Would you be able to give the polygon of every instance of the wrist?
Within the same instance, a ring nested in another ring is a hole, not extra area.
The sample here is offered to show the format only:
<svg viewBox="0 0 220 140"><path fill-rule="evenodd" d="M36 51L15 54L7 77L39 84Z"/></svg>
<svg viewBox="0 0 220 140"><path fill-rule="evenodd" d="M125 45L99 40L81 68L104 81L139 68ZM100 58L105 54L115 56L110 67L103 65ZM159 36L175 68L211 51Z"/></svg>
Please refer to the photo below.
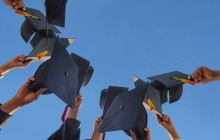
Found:
<svg viewBox="0 0 220 140"><path fill-rule="evenodd" d="M5 64L1 66L0 67L1 70L3 75L14 68L13 66L12 66L8 63Z"/></svg>
<svg viewBox="0 0 220 140"><path fill-rule="evenodd" d="M167 131L171 138L171 140L175 140L175 139L179 138L179 137L175 129L175 128L171 129L167 129Z"/></svg>
<svg viewBox="0 0 220 140"><path fill-rule="evenodd" d="M14 101L14 98L13 98L7 102L0 107L0 109L1 109L11 115L17 110L21 107L19 103L19 101L18 103L15 99Z"/></svg>
<svg viewBox="0 0 220 140"><path fill-rule="evenodd" d="M213 81L220 80L220 71L218 70L212 70L212 74L211 81Z"/></svg>

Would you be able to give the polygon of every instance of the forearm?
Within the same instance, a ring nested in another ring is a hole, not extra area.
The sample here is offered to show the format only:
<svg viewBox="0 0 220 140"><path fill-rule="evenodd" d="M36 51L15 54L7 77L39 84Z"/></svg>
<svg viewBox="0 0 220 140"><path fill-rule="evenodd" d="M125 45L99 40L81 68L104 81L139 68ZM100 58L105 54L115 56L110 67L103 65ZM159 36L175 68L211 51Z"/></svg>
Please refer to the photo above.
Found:
<svg viewBox="0 0 220 140"><path fill-rule="evenodd" d="M220 70L212 70L212 81L215 81L220 80Z"/></svg>
<svg viewBox="0 0 220 140"><path fill-rule="evenodd" d="M68 118L77 119L78 113L78 108L75 108L74 110L70 108L70 112L69 113Z"/></svg>
<svg viewBox="0 0 220 140"><path fill-rule="evenodd" d="M90 139L95 140L99 140L100 135L101 134L96 132L98 131L94 131Z"/></svg>
<svg viewBox="0 0 220 140"><path fill-rule="evenodd" d="M0 106L0 109L6 112L11 115L20 108L17 102L12 98L12 99L7 102L4 104Z"/></svg>
<svg viewBox="0 0 220 140"><path fill-rule="evenodd" d="M168 135L169 135L171 140L176 140L178 137L179 139L179 137L175 129L175 128L171 130L167 130Z"/></svg>
<svg viewBox="0 0 220 140"><path fill-rule="evenodd" d="M0 65L0 69L3 75L5 75L5 74L13 69L13 67L11 66L7 63L5 64L1 66Z"/></svg>

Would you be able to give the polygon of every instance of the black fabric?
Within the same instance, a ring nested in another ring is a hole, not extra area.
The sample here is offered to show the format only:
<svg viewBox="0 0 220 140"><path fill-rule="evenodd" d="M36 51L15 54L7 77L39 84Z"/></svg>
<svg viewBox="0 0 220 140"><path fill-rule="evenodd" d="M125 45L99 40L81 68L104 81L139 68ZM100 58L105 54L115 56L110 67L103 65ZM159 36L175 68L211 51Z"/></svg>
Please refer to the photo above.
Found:
<svg viewBox="0 0 220 140"><path fill-rule="evenodd" d="M26 60L32 59L34 61L45 61L51 58L52 52L53 51L50 51L43 57L39 60L36 55L44 51L48 50L52 50L57 37L53 30L51 29L48 30L48 36L49 39L47 41L47 30L45 29L44 29L36 32L36 33L30 42L31 45L33 49L27 57ZM76 39L72 38L60 38L60 40L63 46L66 48Z"/></svg>
<svg viewBox="0 0 220 140"><path fill-rule="evenodd" d="M123 130L129 130L131 129L136 131L137 132L141 132L137 134L138 139L144 139L145 136L143 131L144 128L147 124L147 120L146 111L143 107L143 102L146 94L148 90L148 83L145 83L145 84L129 91L120 94L115 97L111 103L105 115L102 123L98 131L100 133L112 131ZM140 112L142 108L144 113ZM105 105L106 107L106 102Z"/></svg>
<svg viewBox="0 0 220 140"><path fill-rule="evenodd" d="M172 71L174 72L171 72L150 77L147 78L152 81L156 80L162 84L160 85L164 85L164 87L162 88L164 91L163 93L167 93L165 92L169 90L169 95L170 97L169 96L169 100L170 98L169 103L173 103L177 101L181 98L183 91L183 85L184 83L179 80L177 80L173 79L173 77L185 79L188 79L188 74L185 74L181 72L177 71ZM164 103L165 99L166 98L162 99L162 103ZM167 90L164 88L165 86L167 89ZM165 98L165 94L164 95Z"/></svg>
<svg viewBox="0 0 220 140"><path fill-rule="evenodd" d="M1 130L3 126L12 116L6 112L0 109L0 130ZM1 103L0 105L1 107Z"/></svg>
<svg viewBox="0 0 220 140"><path fill-rule="evenodd" d="M47 89L46 94L51 93L49 92L53 93L69 106L70 108L74 109L75 105L75 98L77 93L78 75L78 69L77 65L68 52L63 46L61 42L58 37L53 48L52 53L51 59L42 64L36 72L34 76L36 80L35 81L30 83L29 88L29 90L34 91L35 91L42 87L46 87Z"/></svg>
<svg viewBox="0 0 220 140"><path fill-rule="evenodd" d="M36 9L34 9L27 7L25 11L26 12L31 14L31 15L39 17L39 19L37 19L30 17L24 17L26 18L21 27L21 31L20 32L22 37L26 43L27 43L33 34L37 31L41 30L46 29L46 18L42 12ZM53 25L49 24L48 27L48 29L52 29L55 33L62 33Z"/></svg>
<svg viewBox="0 0 220 140"><path fill-rule="evenodd" d="M145 95L146 97L143 104L147 110L148 110L152 113L154 114L158 114L161 118L162 114L162 103L167 102L167 96L166 98L167 92L166 88L167 89L163 84L156 80L154 80L150 82L149 83L146 95ZM139 87L145 83L145 82L136 76L133 75L133 77L134 83L136 87ZM151 110L149 105L148 103L148 99L150 99L153 104L154 104L155 108L154 110Z"/></svg>
<svg viewBox="0 0 220 140"><path fill-rule="evenodd" d="M81 122L75 119L73 119L67 118L64 124L62 124L60 128L49 137L48 140L79 140L80 138L80 126Z"/></svg>
<svg viewBox="0 0 220 140"><path fill-rule="evenodd" d="M123 87L109 86L108 91L107 89L106 97L102 99L101 97L101 101L102 100L104 99L105 100L101 102L104 102L104 106L103 113L102 117L104 118L106 113L107 113L108 110L114 99L114 98L123 93L127 92L129 89L127 87Z"/></svg>
<svg viewBox="0 0 220 140"><path fill-rule="evenodd" d="M136 124L137 122L137 128L134 130L133 130L136 134L137 137L142 138L146 136L146 134L144 130L144 129L147 125L148 121L147 123L148 119L146 118L148 118L147 113L144 107L145 106L142 106L139 113L138 118ZM131 137L131 134L129 130L124 130L124 131L127 135Z"/></svg>
<svg viewBox="0 0 220 140"><path fill-rule="evenodd" d="M46 5L46 10L47 16L46 14L48 21L48 23L58 26L63 27L65 27L65 20L66 8L67 0L47 0L45 1Z"/></svg>
<svg viewBox="0 0 220 140"><path fill-rule="evenodd" d="M90 62L84 58L74 53L71 53L71 56L77 65L78 67L78 82L77 89L77 93L79 92L84 80L85 79L88 72L88 70L90 66Z"/></svg>

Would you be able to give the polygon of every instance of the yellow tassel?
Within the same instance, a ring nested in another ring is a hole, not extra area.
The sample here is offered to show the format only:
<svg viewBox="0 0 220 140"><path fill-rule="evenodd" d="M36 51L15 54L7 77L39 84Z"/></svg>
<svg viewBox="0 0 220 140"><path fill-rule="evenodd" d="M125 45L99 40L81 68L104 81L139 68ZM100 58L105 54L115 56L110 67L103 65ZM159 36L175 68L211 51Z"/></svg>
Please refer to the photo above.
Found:
<svg viewBox="0 0 220 140"><path fill-rule="evenodd" d="M44 51L36 55L36 56L39 60L46 55L47 55L50 50L51 49Z"/></svg>
<svg viewBox="0 0 220 140"><path fill-rule="evenodd" d="M150 111L155 110L155 107L151 100L147 97L148 101L148 104L150 108Z"/></svg>
<svg viewBox="0 0 220 140"><path fill-rule="evenodd" d="M30 17L38 19L40 18L36 16L33 16L30 14L29 13L18 10L15 10L16 15L17 14L20 14L27 17Z"/></svg>
<svg viewBox="0 0 220 140"><path fill-rule="evenodd" d="M189 83L187 84L195 85L197 83L195 82L190 80L184 79L173 77L173 79L178 80L179 80L184 83Z"/></svg>

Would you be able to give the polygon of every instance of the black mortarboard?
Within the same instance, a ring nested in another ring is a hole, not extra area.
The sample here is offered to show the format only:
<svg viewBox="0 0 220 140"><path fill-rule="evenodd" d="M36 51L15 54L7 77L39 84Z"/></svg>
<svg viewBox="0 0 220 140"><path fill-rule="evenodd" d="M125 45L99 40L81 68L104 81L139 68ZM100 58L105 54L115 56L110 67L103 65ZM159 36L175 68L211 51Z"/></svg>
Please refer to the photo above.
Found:
<svg viewBox="0 0 220 140"><path fill-rule="evenodd" d="M34 61L45 61L49 59L50 59L52 52L53 51L49 51L46 55L39 60L37 57L38 54L42 52L50 49L51 50L52 50L53 47L57 37L53 30L49 29L48 31L48 35L50 39L48 41L47 39L46 32L45 28L44 30L40 30L36 32L35 36L33 38L30 43L32 45L33 49L27 57L26 60L32 59ZM75 39L76 38L60 38L61 43L62 43L65 48L69 46Z"/></svg>
<svg viewBox="0 0 220 140"><path fill-rule="evenodd" d="M46 14L47 12L46 16L48 20L48 23L62 27L65 27L65 21L66 5L68 0L45 0Z"/></svg>
<svg viewBox="0 0 220 140"><path fill-rule="evenodd" d="M131 129L134 130L139 140L140 139L144 139L146 135L145 134L144 129L147 125L147 114L142 104L143 102L148 89L148 83L145 83L145 84L132 90L122 93L116 96L113 100L108 110L105 115L101 125L98 131L100 133L112 131L123 130L127 130L126 132ZM106 96L106 100L107 102L107 98ZM106 101L105 104L106 106Z"/></svg>
<svg viewBox="0 0 220 140"><path fill-rule="evenodd" d="M101 93L100 100L100 107L103 108L103 113L102 118L104 118L106 113L108 110L111 104L115 97L123 93L128 91L128 88L127 87L123 87L109 86L108 89L103 89Z"/></svg>
<svg viewBox="0 0 220 140"><path fill-rule="evenodd" d="M81 86L86 86L89 82L93 74L94 70L92 66L90 66L90 61L89 61L78 55L74 53L71 53L71 55L76 64L77 64L78 68L78 79L77 94L80 90Z"/></svg>
<svg viewBox="0 0 220 140"><path fill-rule="evenodd" d="M179 100L181 97L183 90L183 85L184 83L178 80L173 79L173 77L175 77L183 79L188 79L188 75L177 71L172 71L174 72L171 72L155 76L151 77L148 77L148 79L155 83L151 84L157 89L156 87L159 87L164 90L164 95L165 94L167 94L165 91L169 90L169 97L170 95L169 103L173 103ZM165 95L164 96L164 97L168 97Z"/></svg>
<svg viewBox="0 0 220 140"><path fill-rule="evenodd" d="M75 99L77 92L78 73L78 69L77 65L67 51L60 41L59 37L57 37L52 51L52 55L50 60L48 60L41 65L36 72L34 76L36 80L29 85L29 90L34 91L35 91L42 87L46 87L47 89L43 94L49 93L53 93L57 96L63 101L70 107L74 109L75 103Z"/></svg>
<svg viewBox="0 0 220 140"><path fill-rule="evenodd" d="M161 95L162 95L160 91L159 91L154 87L152 86L152 82L148 82L148 88L145 99L144 100L144 104L143 102L144 107L152 113L156 115L157 113L161 118L162 116L162 110L161 103L162 105L161 100ZM136 88L141 86L146 83L147 82L145 82L136 76L134 75L132 75L134 83ZM155 109L154 110L150 110L150 105L149 107L148 99L150 99L150 100L153 104L155 107Z"/></svg>
<svg viewBox="0 0 220 140"><path fill-rule="evenodd" d="M27 7L25 11L26 12L34 16L36 16L40 19L38 19L30 17L24 17L26 18L21 27L21 35L25 42L29 42L28 41L33 34L37 31L47 29L47 28L50 29L56 33L61 33L54 25L48 24L48 27L46 27L46 18L41 11L35 9L29 8Z"/></svg>

